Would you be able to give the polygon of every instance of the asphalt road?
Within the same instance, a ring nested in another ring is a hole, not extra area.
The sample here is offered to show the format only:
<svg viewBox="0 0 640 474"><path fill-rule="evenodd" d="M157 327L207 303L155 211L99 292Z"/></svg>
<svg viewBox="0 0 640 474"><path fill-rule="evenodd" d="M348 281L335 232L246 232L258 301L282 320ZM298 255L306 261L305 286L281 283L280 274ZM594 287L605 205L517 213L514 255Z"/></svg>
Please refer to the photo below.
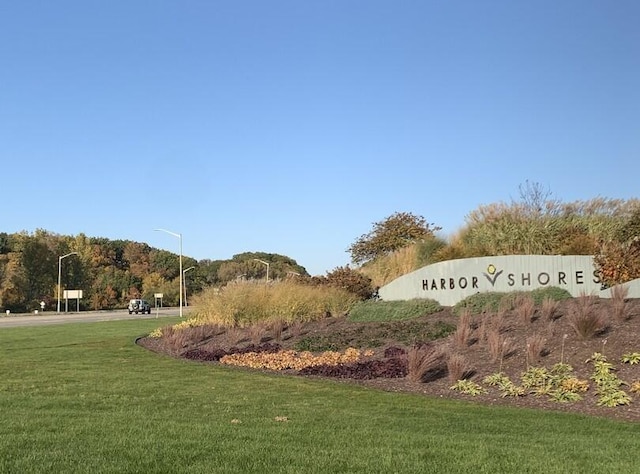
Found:
<svg viewBox="0 0 640 474"><path fill-rule="evenodd" d="M164 308L157 310L153 308L151 314L133 314L129 315L127 310L105 311L72 312L64 313L49 312L34 314L0 315L0 329L6 327L33 326L59 324L78 322L92 322L116 320L161 318L179 315L179 308ZM183 318L187 312L183 307Z"/></svg>

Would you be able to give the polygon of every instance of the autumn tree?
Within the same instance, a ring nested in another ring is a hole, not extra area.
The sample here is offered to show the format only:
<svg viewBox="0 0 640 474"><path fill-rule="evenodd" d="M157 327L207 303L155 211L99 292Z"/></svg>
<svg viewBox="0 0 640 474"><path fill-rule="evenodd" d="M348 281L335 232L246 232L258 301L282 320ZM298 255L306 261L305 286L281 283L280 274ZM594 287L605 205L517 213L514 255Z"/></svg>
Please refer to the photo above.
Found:
<svg viewBox="0 0 640 474"><path fill-rule="evenodd" d="M640 237L636 237L627 242L623 242L611 241L603 244L600 253L594 257L594 265L600 276L604 286L608 287L627 282L640 277Z"/></svg>
<svg viewBox="0 0 640 474"><path fill-rule="evenodd" d="M344 290L355 295L361 300L365 300L372 297L375 292L371 278L360 271L350 268L348 265L343 267L337 267L323 275L312 276L299 274L290 277L300 284L311 286L330 286Z"/></svg>
<svg viewBox="0 0 640 474"><path fill-rule="evenodd" d="M427 223L424 217L405 212L397 212L383 220L373 224L373 229L368 233L363 235L349 247L348 251L351 255L351 259L354 264L361 264L389 254L402 248L434 236L434 233L442 228Z"/></svg>
<svg viewBox="0 0 640 474"><path fill-rule="evenodd" d="M347 266L342 267L337 267L326 275L327 284L331 286L345 290L355 295L362 300L366 300L372 296L374 292L371 279L362 273Z"/></svg>
<svg viewBox="0 0 640 474"><path fill-rule="evenodd" d="M602 243L600 251L594 258L595 266L605 286L613 286L617 284L621 284L640 277L640 206L631 215L617 233L617 239L613 239Z"/></svg>
<svg viewBox="0 0 640 474"><path fill-rule="evenodd" d="M15 253L9 253L3 266L2 279L0 282L0 304L4 309L8 309L12 311L24 311L27 306L26 293L27 282L28 280L25 270L20 261L20 254Z"/></svg>
<svg viewBox="0 0 640 474"><path fill-rule="evenodd" d="M150 269L149 255L151 248L146 244L135 242L127 242L124 248L124 258L128 263L129 270L131 274L137 277L142 278L149 273Z"/></svg>

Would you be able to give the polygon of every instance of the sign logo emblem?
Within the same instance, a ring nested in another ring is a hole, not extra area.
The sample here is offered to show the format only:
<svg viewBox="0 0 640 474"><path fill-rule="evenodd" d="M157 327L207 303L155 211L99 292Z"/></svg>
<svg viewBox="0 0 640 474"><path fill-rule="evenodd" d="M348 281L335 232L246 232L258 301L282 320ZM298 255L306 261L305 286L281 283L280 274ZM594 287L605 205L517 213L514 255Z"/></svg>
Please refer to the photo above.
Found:
<svg viewBox="0 0 640 474"><path fill-rule="evenodd" d="M497 271L496 267L492 264L489 264L487 268L487 272L483 274L491 284L493 288L497 279L502 272L503 274L503 270Z"/></svg>

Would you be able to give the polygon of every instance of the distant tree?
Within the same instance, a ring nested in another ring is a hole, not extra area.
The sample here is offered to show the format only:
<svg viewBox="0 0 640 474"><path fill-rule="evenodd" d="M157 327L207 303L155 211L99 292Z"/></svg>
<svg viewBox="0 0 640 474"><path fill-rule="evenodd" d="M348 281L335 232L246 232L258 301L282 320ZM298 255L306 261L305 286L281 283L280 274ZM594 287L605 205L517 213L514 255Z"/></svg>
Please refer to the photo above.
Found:
<svg viewBox="0 0 640 474"><path fill-rule="evenodd" d="M202 282L202 286L211 286L216 284L220 281L218 277L218 271L223 263L221 260L217 260L213 261L208 259L203 259L198 262L199 276Z"/></svg>
<svg viewBox="0 0 640 474"><path fill-rule="evenodd" d="M166 284L165 280L157 273L151 273L144 277L142 285L142 297L152 302L154 301L154 294L160 293L164 293L164 288Z"/></svg>
<svg viewBox="0 0 640 474"><path fill-rule="evenodd" d="M154 249L150 253L150 271L157 273L164 279L169 280L177 278L180 272L179 267L179 255L163 250Z"/></svg>
<svg viewBox="0 0 640 474"><path fill-rule="evenodd" d="M151 249L147 244L135 242L128 242L124 248L124 258L128 263L129 270L131 274L137 277L142 278L150 272L150 258L149 254Z"/></svg>
<svg viewBox="0 0 640 474"><path fill-rule="evenodd" d="M248 268L245 262L228 261L221 264L218 270L217 278L223 282L227 282L238 279L247 278L247 272Z"/></svg>
<svg viewBox="0 0 640 474"><path fill-rule="evenodd" d="M5 254L9 252L10 250L10 237L7 233L1 232L0 235L0 254Z"/></svg>
<svg viewBox="0 0 640 474"><path fill-rule="evenodd" d="M278 254L261 252L246 252L232 256L232 261L240 263L245 261L246 267L243 273L247 273L247 278L265 278L266 274L266 267L261 263L256 261L256 259L269 263L269 269L270 279L276 280L277 279L287 278L288 274L292 272L303 275L307 274L306 269L298 264L295 260L289 257Z"/></svg>
<svg viewBox="0 0 640 474"><path fill-rule="evenodd" d="M39 237L31 236L26 236L23 243L20 245L19 260L26 279L26 285L22 288L24 298L29 308L37 308L39 303L46 295L50 294L55 284L54 275L57 268L57 259L49 250L45 244Z"/></svg>
<svg viewBox="0 0 640 474"><path fill-rule="evenodd" d="M20 261L20 255L14 252L9 254L4 266L3 273L3 277L0 283L0 306L4 309L16 312L25 311L28 303L26 299L28 282L28 278Z"/></svg>
<svg viewBox="0 0 640 474"><path fill-rule="evenodd" d="M424 217L405 212L397 212L383 220L373 224L373 230L363 235L349 247L348 251L351 255L351 259L354 264L361 264L389 254L404 247L431 237L441 228L427 223Z"/></svg>

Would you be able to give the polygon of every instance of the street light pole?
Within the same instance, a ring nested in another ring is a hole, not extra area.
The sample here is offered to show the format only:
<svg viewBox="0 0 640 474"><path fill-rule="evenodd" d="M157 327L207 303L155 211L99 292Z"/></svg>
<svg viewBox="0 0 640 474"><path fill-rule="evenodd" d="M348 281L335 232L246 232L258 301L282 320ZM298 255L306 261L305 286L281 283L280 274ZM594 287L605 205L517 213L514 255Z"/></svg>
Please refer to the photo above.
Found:
<svg viewBox="0 0 640 474"><path fill-rule="evenodd" d="M79 253L77 252L70 252L70 253L60 256L59 257L58 279L57 305L57 313L60 313L61 281L61 267L62 259L63 259L71 255L76 255Z"/></svg>
<svg viewBox="0 0 640 474"><path fill-rule="evenodd" d="M182 234L173 232L165 229L158 228L153 230L167 233L176 237L179 239L179 264L180 284L179 311L179 315L182 319L183 315L183 281L182 258Z"/></svg>
<svg viewBox="0 0 640 474"><path fill-rule="evenodd" d="M266 275L266 283L270 282L269 281L269 265L271 265L267 262L256 258L253 259L267 266Z"/></svg>
<svg viewBox="0 0 640 474"><path fill-rule="evenodd" d="M189 271L194 269L196 267L192 266L186 269L182 272L184 281L184 298L185 306L188 306L187 295L187 290L186 279L185 274Z"/></svg>

